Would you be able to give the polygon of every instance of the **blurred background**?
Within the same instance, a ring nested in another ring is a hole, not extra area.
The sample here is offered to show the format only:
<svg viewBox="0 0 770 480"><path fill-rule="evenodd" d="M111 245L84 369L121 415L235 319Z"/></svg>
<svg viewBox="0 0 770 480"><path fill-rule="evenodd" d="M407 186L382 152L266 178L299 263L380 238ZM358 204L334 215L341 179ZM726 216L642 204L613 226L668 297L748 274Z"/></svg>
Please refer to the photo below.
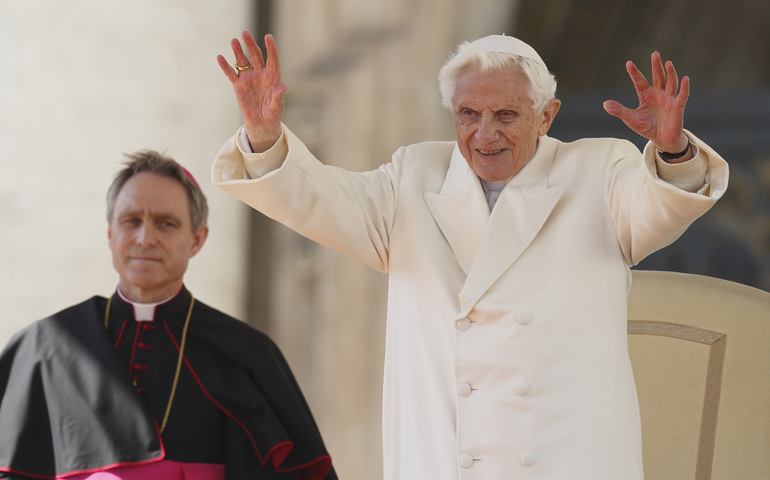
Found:
<svg viewBox="0 0 770 480"><path fill-rule="evenodd" d="M147 148L164 151L194 172L210 201L210 237L204 249L191 263L185 282L196 297L269 333L283 349L314 411L341 478L381 479L380 417L387 278L339 254L316 245L239 204L210 184L210 165L220 147L242 122L229 83L215 63L218 52L232 60L228 41L248 28L259 37L272 31L282 54L283 82L289 86L285 121L323 162L355 170L370 170L387 161L399 146L427 140L453 140L451 116L441 108L436 78L439 68L459 42L495 33L514 35L535 46L557 77L563 106L549 135L566 141L587 136L615 136L644 144L618 120L603 113L601 101L612 98L635 108L635 95L623 64L631 59L648 75L650 54L656 50L693 81L684 125L722 154L731 165L730 189L724 199L671 246L644 260L639 267L716 276L770 291L770 2L763 0L473 0L152 0L0 1L0 346L26 324L97 294L109 296L118 282L107 246L104 195L126 152Z"/></svg>

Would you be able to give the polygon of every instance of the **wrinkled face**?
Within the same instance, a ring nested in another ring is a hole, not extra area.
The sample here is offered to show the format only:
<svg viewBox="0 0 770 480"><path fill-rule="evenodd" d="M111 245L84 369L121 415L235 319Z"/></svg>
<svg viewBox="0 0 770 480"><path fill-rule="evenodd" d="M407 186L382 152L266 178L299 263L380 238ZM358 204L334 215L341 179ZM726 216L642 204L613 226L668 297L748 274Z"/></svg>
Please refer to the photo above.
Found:
<svg viewBox="0 0 770 480"><path fill-rule="evenodd" d="M543 112L538 114L532 109L533 102L528 94L529 81L518 65L508 69L484 74L471 71L460 74L453 97L453 114L458 146L463 156L477 176L488 181L505 180L516 174L532 156L536 148L538 137L546 134L560 105L559 100L552 100Z"/></svg>
<svg viewBox="0 0 770 480"><path fill-rule="evenodd" d="M188 197L184 187L174 179L150 173L139 173L128 180L118 194L108 231L109 245L112 252L113 264L120 276L120 290L131 300L148 303L162 300L174 294L179 289L190 258L200 250L208 233L207 227L202 227L196 232L192 231Z"/></svg>

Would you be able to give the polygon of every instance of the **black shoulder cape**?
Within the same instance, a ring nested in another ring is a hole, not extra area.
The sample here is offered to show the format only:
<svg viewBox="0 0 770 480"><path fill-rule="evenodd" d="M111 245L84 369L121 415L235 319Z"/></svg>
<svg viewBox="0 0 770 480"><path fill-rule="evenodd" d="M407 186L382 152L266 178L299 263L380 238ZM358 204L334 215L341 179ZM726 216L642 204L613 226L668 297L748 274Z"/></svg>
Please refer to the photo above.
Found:
<svg viewBox="0 0 770 480"><path fill-rule="evenodd" d="M164 453L157 424L134 387L103 326L103 318L107 300L101 296L93 298L33 324L15 335L0 356L0 478L47 478L99 470L116 465L137 465L162 460ZM281 352L267 336L245 324L196 300L188 332L188 340L197 346L184 350L187 365L211 399L238 427L235 435L242 435L244 451L250 445L256 454L240 452L237 475L228 468L227 478L264 478L309 480L337 478L310 410ZM178 343L182 333L181 329L172 332Z"/></svg>

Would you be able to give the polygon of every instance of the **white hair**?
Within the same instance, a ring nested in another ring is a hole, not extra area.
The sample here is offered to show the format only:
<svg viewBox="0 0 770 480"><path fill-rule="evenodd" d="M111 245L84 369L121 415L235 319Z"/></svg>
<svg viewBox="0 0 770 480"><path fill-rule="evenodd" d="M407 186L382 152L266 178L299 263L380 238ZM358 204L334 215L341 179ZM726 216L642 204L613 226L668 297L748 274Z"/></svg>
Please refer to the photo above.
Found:
<svg viewBox="0 0 770 480"><path fill-rule="evenodd" d="M459 46L457 51L440 70L439 77L439 82L443 106L453 112L453 98L458 79L462 74L472 70L482 74L503 70L518 65L522 70L529 82L528 89L529 96L533 102L533 108L537 114L540 114L555 96L557 86L555 77L548 70L538 63L528 58L507 53L478 50L468 42L464 42Z"/></svg>

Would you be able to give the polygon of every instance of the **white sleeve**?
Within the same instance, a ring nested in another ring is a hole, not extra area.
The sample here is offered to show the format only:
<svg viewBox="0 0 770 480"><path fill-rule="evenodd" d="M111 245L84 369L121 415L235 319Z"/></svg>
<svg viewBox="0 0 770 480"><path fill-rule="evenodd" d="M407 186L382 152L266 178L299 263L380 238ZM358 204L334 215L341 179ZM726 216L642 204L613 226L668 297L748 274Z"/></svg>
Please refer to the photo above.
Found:
<svg viewBox="0 0 770 480"><path fill-rule="evenodd" d="M670 244L679 237L690 224L707 211L726 190L729 174L727 164L714 150L687 131L688 136L697 147L696 157L686 163L703 161L707 165L703 179L697 179L697 192L682 189L662 178L654 146L648 143L640 159L639 152L630 142L616 141L608 153L610 159L605 172L605 200L614 224L617 237L627 263L634 266L651 253Z"/></svg>
<svg viewBox="0 0 770 480"><path fill-rule="evenodd" d="M699 155L699 146L688 137L690 148L693 149L693 158L687 161L679 163L669 163L663 160L656 152L655 157L655 164L658 176L662 180L684 191L701 193L706 182L706 177L708 165L705 155Z"/></svg>
<svg viewBox="0 0 770 480"><path fill-rule="evenodd" d="M252 153L248 140L242 141L243 128L242 127L227 141L218 154L212 166L212 181L215 185L223 182L247 180L260 178L280 168L288 155L288 148L284 132L286 127L282 125L282 133L275 145L263 153Z"/></svg>
<svg viewBox="0 0 770 480"><path fill-rule="evenodd" d="M346 254L382 272L388 272L390 234L395 216L401 165L404 153L403 147L394 155L393 161L373 171L361 173L351 172L336 167L324 165L314 157L297 137L284 126L284 140L288 153L280 166L256 178L248 178L244 172L248 167L249 157L259 155L245 152L240 144L240 131L222 147L212 167L212 180L214 184L260 212L312 240Z"/></svg>
<svg viewBox="0 0 770 480"><path fill-rule="evenodd" d="M245 128L241 127L239 134L235 135L237 139L236 144L243 157L244 178L251 179L259 178L272 171L279 169L287 157L288 150L283 129L283 127L279 138L271 148L262 153L253 153L248 138Z"/></svg>

